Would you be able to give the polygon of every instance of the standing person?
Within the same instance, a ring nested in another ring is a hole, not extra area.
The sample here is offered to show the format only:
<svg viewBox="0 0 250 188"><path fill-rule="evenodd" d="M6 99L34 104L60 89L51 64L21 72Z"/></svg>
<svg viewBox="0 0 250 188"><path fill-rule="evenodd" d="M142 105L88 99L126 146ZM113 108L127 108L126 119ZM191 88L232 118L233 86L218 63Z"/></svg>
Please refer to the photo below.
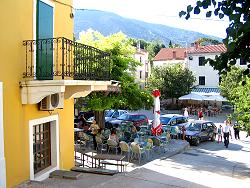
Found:
<svg viewBox="0 0 250 188"><path fill-rule="evenodd" d="M240 139L239 135L240 129L240 127L238 123L236 122L233 127L234 129L235 140L236 139Z"/></svg>
<svg viewBox="0 0 250 188"><path fill-rule="evenodd" d="M97 148L96 135L98 134L100 127L99 129L98 123L97 125L95 120L94 119L90 127L89 128L90 132L91 130L91 135L93 136L93 140L94 148L95 150Z"/></svg>
<svg viewBox="0 0 250 188"><path fill-rule="evenodd" d="M227 149L228 148L229 142L229 135L231 131L230 132L231 127L230 122L228 119L226 122L226 126L225 126L223 131L224 143L224 147L225 145Z"/></svg>
<svg viewBox="0 0 250 188"><path fill-rule="evenodd" d="M86 120L84 116L84 114L81 114L79 117L78 128L83 129L86 124L87 121Z"/></svg>
<svg viewBox="0 0 250 188"><path fill-rule="evenodd" d="M217 131L218 133L218 143L222 142L222 125L220 125Z"/></svg>
<svg viewBox="0 0 250 188"><path fill-rule="evenodd" d="M185 140L186 133L186 129L184 125L183 125L181 129L182 133L182 139Z"/></svg>
<svg viewBox="0 0 250 188"><path fill-rule="evenodd" d="M214 134L215 140L218 133L218 129L216 125L214 128Z"/></svg>
<svg viewBox="0 0 250 188"><path fill-rule="evenodd" d="M184 112L184 116L187 117L189 116L187 108L185 108Z"/></svg>
<svg viewBox="0 0 250 188"><path fill-rule="evenodd" d="M198 112L198 119L201 120L203 119L203 112L201 107L200 110Z"/></svg>

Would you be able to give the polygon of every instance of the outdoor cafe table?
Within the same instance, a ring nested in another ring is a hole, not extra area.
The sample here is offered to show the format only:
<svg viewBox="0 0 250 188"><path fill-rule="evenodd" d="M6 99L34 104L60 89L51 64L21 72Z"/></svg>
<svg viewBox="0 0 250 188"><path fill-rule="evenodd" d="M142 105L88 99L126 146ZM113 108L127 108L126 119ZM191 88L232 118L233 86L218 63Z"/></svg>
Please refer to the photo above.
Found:
<svg viewBox="0 0 250 188"><path fill-rule="evenodd" d="M123 164L123 161L125 157L124 155L119 155L103 154L98 154L94 156L93 157L94 161L95 159L94 165L95 163L95 167L97 167L97 162L98 160L98 164L100 168L102 163L101 160L112 160L116 161L116 162L115 166L116 165L118 170L119 170L119 166L121 166L121 172L125 170L124 169L125 164ZM112 163L108 163L106 164L111 164L112 166Z"/></svg>

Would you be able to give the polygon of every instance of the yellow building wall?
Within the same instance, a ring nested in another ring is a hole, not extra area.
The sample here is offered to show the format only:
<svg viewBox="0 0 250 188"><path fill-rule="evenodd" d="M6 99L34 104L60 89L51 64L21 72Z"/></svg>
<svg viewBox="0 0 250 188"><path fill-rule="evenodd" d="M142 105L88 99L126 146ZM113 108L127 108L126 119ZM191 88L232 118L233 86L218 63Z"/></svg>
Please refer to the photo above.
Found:
<svg viewBox="0 0 250 188"><path fill-rule="evenodd" d="M22 105L20 91L19 83L22 79L22 74L25 70L25 52L22 44L23 40L27 40L34 39L33 12L34 0L22 0L15 1L5 0L1 0L0 5L0 22L1 26L0 37L1 44L0 47L0 79L3 83L3 108L5 152L6 165L7 187L12 187L29 179L30 172L29 171L29 140L28 121L34 119L49 116L48 112L38 110L38 105ZM68 169L72 167L74 162L73 153L73 117L74 105L73 100L65 100L64 109L60 110L58 109L52 113L59 113L60 145L60 168ZM65 37L73 40L73 19L70 19L71 7L67 6L51 1L55 6L54 29L54 37ZM67 4L72 4L72 0L58 0Z"/></svg>

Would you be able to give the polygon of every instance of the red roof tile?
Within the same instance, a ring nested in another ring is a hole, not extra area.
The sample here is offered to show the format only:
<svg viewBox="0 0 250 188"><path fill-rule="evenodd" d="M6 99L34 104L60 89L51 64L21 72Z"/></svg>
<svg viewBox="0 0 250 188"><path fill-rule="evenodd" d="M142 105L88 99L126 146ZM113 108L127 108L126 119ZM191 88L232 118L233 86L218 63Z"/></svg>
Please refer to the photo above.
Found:
<svg viewBox="0 0 250 188"><path fill-rule="evenodd" d="M169 60L184 60L186 56L186 48L162 48L154 58L154 61Z"/></svg>
<svg viewBox="0 0 250 188"><path fill-rule="evenodd" d="M216 45L200 46L196 47L198 48L194 47L190 47L188 50L189 55L190 54L199 53L222 53L227 51L227 50L224 44L218 44L220 45Z"/></svg>

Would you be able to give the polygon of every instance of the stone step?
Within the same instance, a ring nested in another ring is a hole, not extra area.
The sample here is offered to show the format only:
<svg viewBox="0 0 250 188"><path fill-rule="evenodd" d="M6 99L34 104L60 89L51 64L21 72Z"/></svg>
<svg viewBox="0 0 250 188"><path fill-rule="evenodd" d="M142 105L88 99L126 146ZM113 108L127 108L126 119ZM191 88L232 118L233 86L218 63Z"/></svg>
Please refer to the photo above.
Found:
<svg viewBox="0 0 250 188"><path fill-rule="evenodd" d="M60 170L56 170L52 172L51 172L49 177L52 178L61 178L68 179L72 179L76 180L77 179L81 176L83 175L79 172L73 171Z"/></svg>
<svg viewBox="0 0 250 188"><path fill-rule="evenodd" d="M119 173L119 171L117 170L113 170L98 168L91 168L77 167L73 167L71 170L73 171L87 173L101 174L104 175L113 175Z"/></svg>

